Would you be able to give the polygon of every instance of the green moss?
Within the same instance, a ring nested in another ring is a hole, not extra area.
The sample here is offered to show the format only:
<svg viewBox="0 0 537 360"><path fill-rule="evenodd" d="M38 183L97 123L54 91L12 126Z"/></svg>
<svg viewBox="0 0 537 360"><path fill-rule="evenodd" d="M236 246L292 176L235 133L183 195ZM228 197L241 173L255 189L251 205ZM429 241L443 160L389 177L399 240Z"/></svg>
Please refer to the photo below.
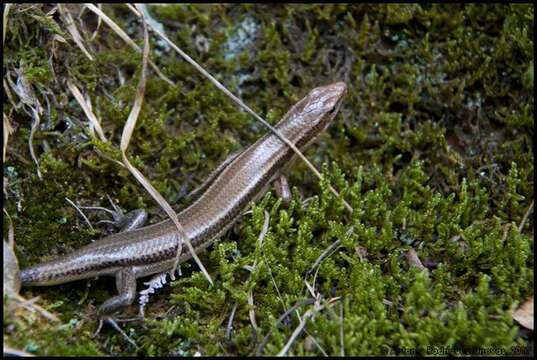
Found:
<svg viewBox="0 0 537 360"><path fill-rule="evenodd" d="M337 120L306 154L353 207L353 214L298 161L292 169L293 200L288 209L270 192L201 258L215 283L211 287L192 261L182 265L183 275L152 298L146 309L146 327L130 322L123 326L140 348L131 348L118 333L106 327L95 340L89 336L96 328L95 308L116 292L108 278L47 288L24 288L23 297L41 296L40 304L61 318L61 326L21 309L14 312L4 305L4 340L9 346L41 355L254 355L265 336L269 336L261 354L278 354L300 322L295 311L279 324L276 319L294 305L312 297L309 288L322 295L323 310L317 311L290 349L290 355L431 354L435 351L455 355L482 349L508 353L513 349L529 349L534 344L512 319L512 311L533 294L533 216L523 220L533 199L533 5L407 5L296 5L274 6L248 4L244 5L186 5L150 7L153 16L164 23L168 36L273 124L279 120L291 106L313 87L342 79L349 85L348 93ZM103 24L92 42L92 14L81 18L91 32L84 35L95 61L88 61L45 5L13 5L4 47L4 69L16 81L14 69L22 68L44 110L34 143L43 177L40 181L27 147L31 118L4 99L4 112L10 115L17 130L10 136L5 165L5 208L14 222L17 257L24 267L53 255L64 254L103 235L104 227L91 231L64 197L83 205L109 206L105 195L109 195L125 209L150 206L153 221L159 221L153 201L126 170L109 160L119 160L118 143L135 96L140 70L140 57ZM228 154L257 140L266 131L192 68L152 37L152 59L177 86L171 87L150 70L143 105L128 153L130 160L170 202L181 208L188 204L185 198ZM110 143L89 136L85 114L64 85L69 77L88 96ZM141 45L139 23L124 6L106 6L102 8ZM406 252L413 248L428 270L420 271L407 263ZM267 211L270 225L262 243L258 241ZM312 269L321 255L339 239L339 246ZM195 43L202 37L209 41L208 53ZM68 44L53 41L54 33L65 37ZM103 217L88 210L92 224ZM303 305L296 309L302 315L314 305ZM228 337L228 322L235 307L231 331Z"/></svg>

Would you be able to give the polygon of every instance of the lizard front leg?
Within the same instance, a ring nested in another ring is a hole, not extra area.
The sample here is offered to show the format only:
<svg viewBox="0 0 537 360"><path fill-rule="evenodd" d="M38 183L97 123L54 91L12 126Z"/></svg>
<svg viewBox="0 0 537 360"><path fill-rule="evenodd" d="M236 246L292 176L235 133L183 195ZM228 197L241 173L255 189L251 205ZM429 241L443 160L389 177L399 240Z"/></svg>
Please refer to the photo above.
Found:
<svg viewBox="0 0 537 360"><path fill-rule="evenodd" d="M289 187L288 182L285 176L281 174L273 181L273 185L276 192L278 196L282 199L282 203L285 207L289 207L290 203L292 199L292 194Z"/></svg>

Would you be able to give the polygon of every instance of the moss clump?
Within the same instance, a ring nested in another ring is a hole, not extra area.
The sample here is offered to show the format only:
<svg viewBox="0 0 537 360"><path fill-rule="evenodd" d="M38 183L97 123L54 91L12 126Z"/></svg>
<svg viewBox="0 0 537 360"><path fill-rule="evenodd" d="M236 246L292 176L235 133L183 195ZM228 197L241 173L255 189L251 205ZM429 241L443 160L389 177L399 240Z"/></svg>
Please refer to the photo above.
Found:
<svg viewBox="0 0 537 360"><path fill-rule="evenodd" d="M273 124L312 87L343 79L350 88L339 116L320 141L306 153L355 210L352 214L298 162L292 169L293 201L288 209L270 192L226 236L200 257L216 283L211 287L191 262L182 266L183 276L153 297L146 309L147 327L127 323L124 328L140 347L132 348L110 328L93 340L89 336L96 326L95 308L115 292L108 278L48 288L22 289L24 297L41 296L40 304L62 318L61 326L21 310L13 312L4 304L4 340L9 346L41 355L153 355L276 354L284 347L299 322L295 311L279 321L279 317L295 305L298 312L312 317L288 351L289 355L448 354L509 354L531 349L534 343L512 319L511 312L533 294L533 216L527 216L533 197L533 5L298 5L275 6L253 5L212 5L155 6L149 9L175 42ZM116 146L133 101L140 70L140 57L104 25L90 41L97 19L85 11L79 25L95 61L91 63L70 40L69 35L49 5L16 5L11 8L4 48L4 72L14 80L23 73L44 110L33 141L44 179L38 179L27 145L32 119L5 97L4 109L17 129L9 139L4 169L6 210L13 219L17 254L22 267L36 263L48 256L66 253L103 235L105 230L90 231L64 197L84 205L107 206L106 193L127 209L155 205L139 185L110 159L120 158ZM254 141L266 131L153 37L151 58L177 85L172 87L150 71L144 103L129 151L131 160L169 201L186 206L185 196L228 154ZM84 113L66 88L68 78L86 92L111 144L90 137ZM141 44L141 24L124 6L103 6L104 11ZM413 248L426 269L410 266L405 256ZM258 241L267 211L270 225L262 243ZM54 40L54 34L67 38L67 44ZM319 294L317 312L310 299ZM80 8L69 7L75 18Z"/></svg>

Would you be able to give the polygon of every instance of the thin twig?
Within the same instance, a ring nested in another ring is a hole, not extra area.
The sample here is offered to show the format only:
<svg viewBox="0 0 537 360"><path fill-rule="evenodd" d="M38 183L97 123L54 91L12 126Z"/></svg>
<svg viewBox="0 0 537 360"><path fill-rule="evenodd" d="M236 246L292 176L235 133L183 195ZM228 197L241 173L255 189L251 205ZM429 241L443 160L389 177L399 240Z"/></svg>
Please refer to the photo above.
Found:
<svg viewBox="0 0 537 360"><path fill-rule="evenodd" d="M38 176L41 181L42 177L38 161L33 148L33 137L40 123L40 115L42 112L42 108L37 98L30 82L29 82L24 74L24 70L21 64L21 68L15 69L17 75L16 84L12 81L9 70L6 74L7 81L19 98L21 105L14 107L17 109L21 107L32 119L31 129L28 141L30 154L36 166ZM29 111L25 108L27 107L31 110Z"/></svg>
<svg viewBox="0 0 537 360"><path fill-rule="evenodd" d="M17 105L11 92L10 87L9 85L8 87L8 81L11 80L9 76L9 70L6 77L4 77L3 81L3 85L4 89L9 101L13 107L15 109L19 109L20 105ZM13 86L12 82L10 82L11 86ZM6 78L9 79L10 80L6 80Z"/></svg>
<svg viewBox="0 0 537 360"><path fill-rule="evenodd" d="M518 231L521 232L530 214L533 209L534 204L534 200L532 200L531 203L525 213L518 227Z"/></svg>
<svg viewBox="0 0 537 360"><path fill-rule="evenodd" d="M65 200L71 204L82 217L86 222L92 231L94 231L94 229L89 220L79 207L72 201L69 198L65 197Z"/></svg>
<svg viewBox="0 0 537 360"><path fill-rule="evenodd" d="M129 337L119 326L115 320L110 317L105 318L105 320L117 331L122 335L124 339L137 349L139 349L137 345L134 341L134 340Z"/></svg>
<svg viewBox="0 0 537 360"><path fill-rule="evenodd" d="M276 328L278 328L289 315L299 308L303 306L313 304L316 300L312 298L301 300L294 305L286 311L280 316L276 322ZM260 355L263 351L269 339L272 334L272 329L263 339L256 349L256 355Z"/></svg>
<svg viewBox="0 0 537 360"><path fill-rule="evenodd" d="M36 311L48 320L56 322L61 322L57 317L40 306L34 303L39 298L37 297L29 300L16 293L10 292L9 296L13 298L20 303L20 305L31 311Z"/></svg>
<svg viewBox="0 0 537 360"><path fill-rule="evenodd" d="M225 337L225 339L229 340L231 339L232 325L236 310L238 306L238 304L239 303L235 302L230 315L226 328Z"/></svg>
<svg viewBox="0 0 537 360"><path fill-rule="evenodd" d="M320 269L320 264L326 259L334 254L338 249L341 242L341 240L339 239L335 242L322 253L311 268L310 269L307 274L310 274L313 269L315 269L315 272L313 278L313 290L315 287L316 281L318 273ZM354 231L354 226L351 226L347 231L345 235L350 236ZM306 282L305 282L308 287L310 285Z"/></svg>
<svg viewBox="0 0 537 360"><path fill-rule="evenodd" d="M285 356L296 339L300 334L303 330L306 325L308 320L313 317L326 307L326 305L320 303L320 297L319 295L315 301L313 309L308 309L300 321L299 325L295 329L288 341L278 354L278 356ZM334 302L340 299L340 296L329 300L327 305L331 305Z"/></svg>
<svg viewBox="0 0 537 360"><path fill-rule="evenodd" d="M298 326L296 327L291 336L285 345L276 356L285 356L296 339L300 334L304 328L309 318L314 317L318 312L324 308L324 305L319 304L317 299L314 308L307 310L303 317L300 321Z"/></svg>
<svg viewBox="0 0 537 360"><path fill-rule="evenodd" d="M101 16L97 16L98 20L96 28L92 34L90 38L90 41L93 41L96 37L101 26L102 21L102 17ZM78 18L82 18L81 17L84 11L87 7L87 5L84 5L79 15L78 14ZM102 9L102 4L98 4L97 7L100 9Z"/></svg>
<svg viewBox="0 0 537 360"><path fill-rule="evenodd" d="M80 209L95 210L103 211L107 212L113 216L116 212L112 210L103 207L95 206L79 206Z"/></svg>
<svg viewBox="0 0 537 360"><path fill-rule="evenodd" d="M340 246L342 240L338 239L322 252L311 267L307 272L307 274L312 274L310 273L319 266L321 262Z"/></svg>

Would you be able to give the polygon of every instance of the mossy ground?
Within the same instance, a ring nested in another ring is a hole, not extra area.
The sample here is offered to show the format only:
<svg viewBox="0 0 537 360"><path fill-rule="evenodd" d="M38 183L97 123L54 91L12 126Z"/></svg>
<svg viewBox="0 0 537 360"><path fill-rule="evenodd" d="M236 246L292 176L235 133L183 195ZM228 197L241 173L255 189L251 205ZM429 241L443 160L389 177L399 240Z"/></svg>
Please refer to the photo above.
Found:
<svg viewBox="0 0 537 360"><path fill-rule="evenodd" d="M4 306L4 344L40 355L96 354L149 355L244 355L254 353L265 335L271 334L261 354L277 354L300 323L295 311L278 326L277 318L298 302L312 297L305 283L323 296L325 308L317 312L291 347L289 355L431 354L431 345L452 355L482 349L500 354L534 350L529 333L512 321L512 311L533 294L533 215L522 221L534 197L533 6L534 5L232 5L184 5L151 7L152 13L175 42L273 124L311 88L342 79L350 88L336 122L307 154L354 208L352 215L298 162L289 176L295 199L288 209L270 192L227 235L200 258L216 283L211 287L193 263L184 264L182 277L150 299L145 326L129 324L123 328L139 344L136 351L110 328L92 340L96 307L115 292L112 279L104 278L47 288L24 288L20 294L28 298L40 295L40 305L62 318L62 326L20 309L13 313ZM10 137L4 169L5 208L13 219L18 258L23 267L76 248L103 234L89 229L64 198L80 203L107 206L106 193L126 209L148 206L157 218L155 205L133 177L107 158L118 158L118 150L87 135L86 117L65 86L69 77L88 93L109 139L116 145L133 102L141 66L140 55L126 46L104 23L93 41L86 41L95 60L91 63L71 40L56 12L48 17L49 5L18 5L11 9L4 47L4 75L20 67L43 105L51 103L33 140L44 180L39 180L27 147L31 118L4 97L4 113L10 115L15 131ZM153 59L178 86L170 86L150 71L144 103L129 151L131 160L170 202L186 205L184 198L229 153L256 140L266 130L234 105L231 101L159 41L152 39ZM103 6L103 10L141 44L141 25L125 6ZM412 247L428 269L422 271L408 264L405 255ZM313 271L309 271L317 259L337 239L342 244ZM98 22L87 10L81 18L88 38ZM263 226L265 209L270 215L269 229L261 247L257 240ZM232 332L226 335L227 324L235 305ZM69 43L53 41L55 33L65 37ZM312 303L296 308L303 316ZM311 202L302 208L300 200L312 196ZM257 263L253 273L243 267ZM251 325L252 310L258 328Z"/></svg>

